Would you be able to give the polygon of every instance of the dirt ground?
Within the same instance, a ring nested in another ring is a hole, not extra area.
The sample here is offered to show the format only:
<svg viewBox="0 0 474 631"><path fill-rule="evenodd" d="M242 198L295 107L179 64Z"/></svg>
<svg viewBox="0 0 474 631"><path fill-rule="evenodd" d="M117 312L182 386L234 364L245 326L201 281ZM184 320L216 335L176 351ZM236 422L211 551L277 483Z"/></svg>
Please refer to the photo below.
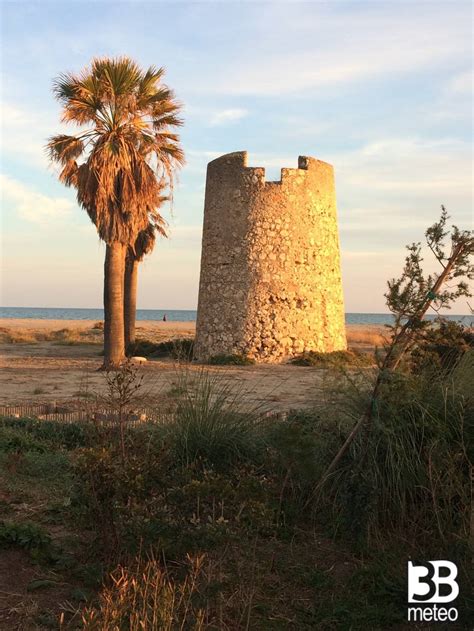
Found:
<svg viewBox="0 0 474 631"><path fill-rule="evenodd" d="M104 374L98 370L102 362L101 353L102 331L94 328L93 321L31 320L3 319L0 323L0 405L34 404L48 402L66 403L77 398L86 390L91 393L103 393L105 384ZM231 380L233 385L245 394L247 400L277 411L311 406L320 399L325 381L333 378L325 369L281 364L277 365L266 365L206 367L207 371L225 380ZM150 359L140 370L144 376L144 390L151 399L172 391L183 376L183 370L193 379L204 367L190 363L182 367L169 360ZM194 322L138 322L137 337L154 341L161 341L178 337L194 337ZM384 327L367 326L348 327L348 340L351 348L369 351L380 342Z"/></svg>

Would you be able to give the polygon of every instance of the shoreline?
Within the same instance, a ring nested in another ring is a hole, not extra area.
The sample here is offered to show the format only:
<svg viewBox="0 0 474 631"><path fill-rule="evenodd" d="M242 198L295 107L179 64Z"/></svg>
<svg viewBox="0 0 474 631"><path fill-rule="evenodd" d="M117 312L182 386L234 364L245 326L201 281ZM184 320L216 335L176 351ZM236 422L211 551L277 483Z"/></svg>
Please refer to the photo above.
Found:
<svg viewBox="0 0 474 631"><path fill-rule="evenodd" d="M95 323L101 321L96 319L72 319L68 320L64 319L21 318L0 318L0 328L39 330L51 330L72 328L79 329L91 329ZM137 331L138 329L151 326L166 331L171 329L180 330L188 330L195 327L196 321L172 321L170 320L165 322L161 320L137 320L136 325Z"/></svg>
<svg viewBox="0 0 474 631"><path fill-rule="evenodd" d="M58 330L71 328L78 329L92 329L93 325L101 320L94 319L54 319L32 318L0 318L0 328L38 330ZM195 329L196 325L196 320L183 321L141 320L137 320L136 325L137 330L144 329L151 327L164 332L172 330L188 330ZM346 323L346 329L353 330L357 329L376 330L386 330L386 324L366 323L362 324L354 323Z"/></svg>
<svg viewBox="0 0 474 631"><path fill-rule="evenodd" d="M0 344L5 352L5 346L45 343L71 343L79 346L87 344L102 344L103 336L103 327L94 328L94 324L103 322L93 319L88 320L34 319L0 318ZM176 338L194 338L196 330L196 321L171 321L144 320L136 322L136 338L156 343ZM369 350L381 345L388 332L386 325L380 324L346 324L346 333L348 349Z"/></svg>

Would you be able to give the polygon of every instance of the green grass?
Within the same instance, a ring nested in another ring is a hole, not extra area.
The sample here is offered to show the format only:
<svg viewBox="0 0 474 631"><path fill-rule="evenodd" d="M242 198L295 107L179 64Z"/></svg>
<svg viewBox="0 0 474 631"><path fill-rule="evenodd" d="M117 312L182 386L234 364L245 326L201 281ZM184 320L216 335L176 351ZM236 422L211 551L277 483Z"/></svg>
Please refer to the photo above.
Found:
<svg viewBox="0 0 474 631"><path fill-rule="evenodd" d="M385 386L376 402L375 418L368 440L361 434L330 482L329 498L338 514L342 524L365 540L384 538L388 531L397 532L410 530L412 540L432 540L433 547L466 538L469 530L470 489L469 430L474 421L474 400L470 381L474 370L474 353L466 354L451 373L396 374ZM352 414L361 415L368 404L362 390L351 407L347 404L352 395L346 391L345 409Z"/></svg>
<svg viewBox="0 0 474 631"><path fill-rule="evenodd" d="M201 459L212 467L221 468L238 461L250 460L262 445L261 421L259 417L260 409L245 404L245 392L234 388L230 382L201 370L198 376L182 373L179 386L181 392L173 421L169 427L169 443L178 461L186 465ZM187 384L191 377L192 385Z"/></svg>

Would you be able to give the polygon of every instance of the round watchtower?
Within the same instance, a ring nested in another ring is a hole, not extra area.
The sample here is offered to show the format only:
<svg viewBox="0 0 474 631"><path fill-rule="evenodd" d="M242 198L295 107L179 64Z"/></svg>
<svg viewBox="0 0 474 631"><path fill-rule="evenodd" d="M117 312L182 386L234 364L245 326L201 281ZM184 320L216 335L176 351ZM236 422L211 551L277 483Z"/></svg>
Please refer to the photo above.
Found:
<svg viewBox="0 0 474 631"><path fill-rule="evenodd" d="M333 167L328 164L310 157L299 156L297 169L282 168L280 182L265 182L265 168L247 167L247 152L236 152L219 157L208 164L206 185L202 253L195 350L196 359L204 360L220 354L243 354L262 362L280 361L307 351L329 352L346 349L344 313Z"/></svg>

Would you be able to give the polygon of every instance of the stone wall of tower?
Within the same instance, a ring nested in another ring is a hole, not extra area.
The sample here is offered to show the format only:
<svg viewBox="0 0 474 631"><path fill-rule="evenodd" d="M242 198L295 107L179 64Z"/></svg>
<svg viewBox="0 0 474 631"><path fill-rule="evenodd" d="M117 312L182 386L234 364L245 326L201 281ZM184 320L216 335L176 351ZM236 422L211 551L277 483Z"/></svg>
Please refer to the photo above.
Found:
<svg viewBox="0 0 474 631"><path fill-rule="evenodd" d="M281 181L266 182L264 168L247 166L247 152L235 152L220 157L208 164L206 185L202 253L195 351L196 359L205 360L220 354L243 354L262 362L279 362L309 350L327 352L346 349L343 300L333 167L328 164L310 157L299 157L297 169L285 168L281 170Z"/></svg>

